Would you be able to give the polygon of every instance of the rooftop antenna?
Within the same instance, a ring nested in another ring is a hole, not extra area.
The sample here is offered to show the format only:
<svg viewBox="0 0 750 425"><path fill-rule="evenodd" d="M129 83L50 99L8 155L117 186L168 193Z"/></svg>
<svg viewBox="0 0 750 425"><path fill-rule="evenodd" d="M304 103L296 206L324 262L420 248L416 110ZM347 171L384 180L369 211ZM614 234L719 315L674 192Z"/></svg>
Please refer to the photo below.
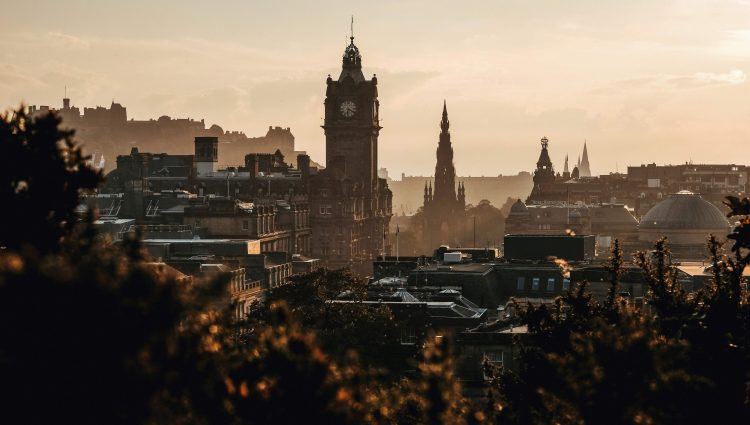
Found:
<svg viewBox="0 0 750 425"><path fill-rule="evenodd" d="M354 18L352 14L351 17L351 23L350 25L351 37L352 42L354 38L353 31L353 24Z"/></svg>

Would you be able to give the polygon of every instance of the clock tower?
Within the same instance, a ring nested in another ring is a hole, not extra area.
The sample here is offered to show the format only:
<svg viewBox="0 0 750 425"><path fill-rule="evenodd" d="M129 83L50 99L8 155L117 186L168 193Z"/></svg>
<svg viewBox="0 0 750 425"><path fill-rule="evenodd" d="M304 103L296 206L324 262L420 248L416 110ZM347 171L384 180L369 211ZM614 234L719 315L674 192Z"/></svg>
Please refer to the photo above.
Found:
<svg viewBox="0 0 750 425"><path fill-rule="evenodd" d="M325 119L323 127L326 138L326 167L342 170L349 177L362 183L362 187L369 191L373 190L377 184L377 161L378 137L380 129L378 114L379 105L377 97L377 76L367 81L362 71L361 56L352 36L342 58L342 70L337 80L328 76L325 104Z"/></svg>
<svg viewBox="0 0 750 425"><path fill-rule="evenodd" d="M341 72L336 80L329 75L326 81L325 116L323 128L326 139L326 168L313 177L311 187L311 215L313 234L311 245L313 255L319 257L330 267L349 267L356 271L366 274L372 270L372 261L390 251L388 228L391 212L392 195L385 180L377 177L378 165L379 107L377 87L377 77L367 80L362 71L362 58L352 35L343 55Z"/></svg>

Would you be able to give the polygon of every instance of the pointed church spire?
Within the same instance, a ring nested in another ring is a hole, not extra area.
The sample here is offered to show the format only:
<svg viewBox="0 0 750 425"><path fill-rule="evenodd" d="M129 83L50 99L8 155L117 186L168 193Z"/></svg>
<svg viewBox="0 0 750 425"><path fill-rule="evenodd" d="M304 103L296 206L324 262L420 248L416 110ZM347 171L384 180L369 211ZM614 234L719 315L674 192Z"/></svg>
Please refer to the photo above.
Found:
<svg viewBox="0 0 750 425"><path fill-rule="evenodd" d="M563 173L568 173L569 171L568 159L568 155L566 153L564 167Z"/></svg>
<svg viewBox="0 0 750 425"><path fill-rule="evenodd" d="M587 144L585 140L584 145L583 152L581 160L581 163L579 168L580 176L585 177L590 177L591 175L589 160L587 150Z"/></svg>
<svg viewBox="0 0 750 425"><path fill-rule="evenodd" d="M445 100L444 101L444 106L442 114L442 118L440 127L441 127L442 132L447 132L449 129L449 122L447 110L447 104Z"/></svg>

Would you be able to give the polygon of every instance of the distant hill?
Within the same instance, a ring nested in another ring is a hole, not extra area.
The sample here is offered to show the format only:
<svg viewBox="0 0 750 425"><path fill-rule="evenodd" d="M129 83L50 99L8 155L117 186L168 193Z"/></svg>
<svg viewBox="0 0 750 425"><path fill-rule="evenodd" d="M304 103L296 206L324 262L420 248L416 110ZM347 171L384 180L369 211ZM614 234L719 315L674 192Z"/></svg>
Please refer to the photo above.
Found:
<svg viewBox="0 0 750 425"><path fill-rule="evenodd" d="M82 112L78 107L70 106L70 99L65 98L61 109L54 109L47 106L29 106L30 114L37 114L52 110L59 112L63 119L63 125L76 130L76 136L83 144L87 152L94 155L97 164L103 156L103 167L108 170L114 168L117 155L129 154L132 147L138 147L141 152L184 154L192 154L194 150L193 141L195 136L219 136L219 166L236 166L244 163L244 156L249 153L274 153L278 148L286 158L296 158L298 154L306 152L295 150L295 139L289 127L276 127L270 126L266 135L258 137L248 137L241 131L224 131L218 124L206 128L204 120L172 118L165 115L157 119L143 120L128 120L126 107L113 101L109 108L99 106L92 108L84 107ZM313 162L312 166L320 166Z"/></svg>

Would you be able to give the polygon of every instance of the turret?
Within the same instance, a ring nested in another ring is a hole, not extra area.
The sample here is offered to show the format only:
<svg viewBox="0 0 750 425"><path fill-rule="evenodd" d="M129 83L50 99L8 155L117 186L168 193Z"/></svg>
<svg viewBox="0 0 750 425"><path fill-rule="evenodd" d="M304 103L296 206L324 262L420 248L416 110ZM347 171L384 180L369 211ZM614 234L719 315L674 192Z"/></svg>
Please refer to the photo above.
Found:
<svg viewBox="0 0 750 425"><path fill-rule="evenodd" d="M465 207L466 203L465 202L465 186L463 182L459 182L458 201L461 212Z"/></svg>

